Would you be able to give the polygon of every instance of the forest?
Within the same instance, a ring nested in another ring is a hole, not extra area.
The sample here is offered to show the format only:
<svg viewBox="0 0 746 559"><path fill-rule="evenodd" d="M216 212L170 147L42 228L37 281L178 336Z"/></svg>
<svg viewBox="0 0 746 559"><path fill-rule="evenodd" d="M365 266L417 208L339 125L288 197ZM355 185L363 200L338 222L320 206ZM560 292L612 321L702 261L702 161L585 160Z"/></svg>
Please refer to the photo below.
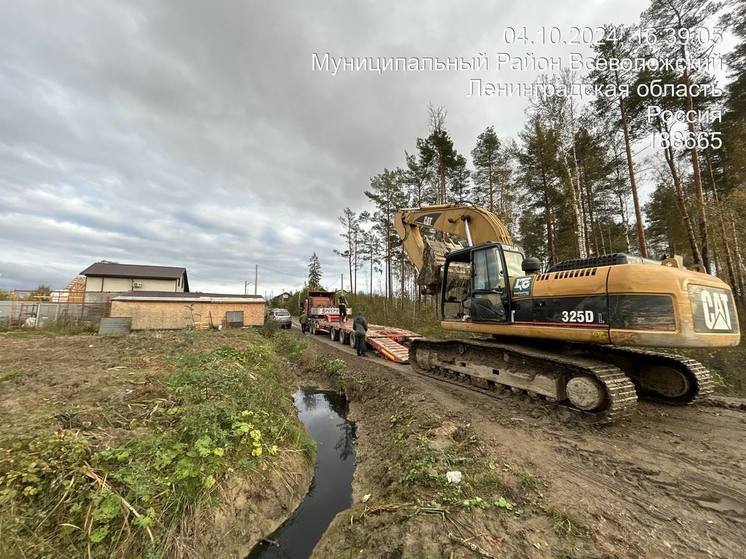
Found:
<svg viewBox="0 0 746 559"><path fill-rule="evenodd" d="M503 137L490 124L473 140L470 154L458 153L448 129L447 108L428 104L425 134L404 148L404 162L376 173L365 191L369 210L346 209L340 217L342 247L334 252L348 263L348 289L354 293L382 293L386 298L418 299L415 273L391 224L396 209L442 203L477 204L495 213L509 228L517 244L548 266L565 259L620 252L656 259L675 254L682 255L687 266L717 275L731 285L742 306L745 296L746 194L746 4L695 0L653 0L636 26L616 27L613 39L594 44L595 58L685 60L687 64L671 65L662 70L620 68L608 69L599 64L586 75L543 75L538 80L545 84L568 84L582 81L630 94L579 99L572 96L542 96L531 98L522 131L515 137ZM730 33L736 44L723 56L722 73L707 72L712 65L688 63L713 57L713 42L698 39L697 31L709 25ZM640 84L668 84L678 94L666 96L640 95ZM675 31L678 41L639 40ZM642 178L655 186L649 196L642 197L639 187ZM661 143L661 137L685 139Z"/></svg>

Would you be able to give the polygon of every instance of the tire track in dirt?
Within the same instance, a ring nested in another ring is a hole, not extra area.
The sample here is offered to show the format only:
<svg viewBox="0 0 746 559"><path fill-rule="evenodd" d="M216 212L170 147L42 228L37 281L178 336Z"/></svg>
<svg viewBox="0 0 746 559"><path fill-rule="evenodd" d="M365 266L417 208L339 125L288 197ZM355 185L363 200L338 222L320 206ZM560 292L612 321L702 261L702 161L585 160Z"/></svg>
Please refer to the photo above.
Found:
<svg viewBox="0 0 746 559"><path fill-rule="evenodd" d="M527 464L548 484L547 497L556 503L579 512L586 518L597 546L615 555L615 549L624 549L642 556L689 557L738 557L746 545L746 429L746 413L733 407L703 406L675 407L641 403L633 418L621 424L603 427L590 426L570 412L530 398L501 395L495 398L417 375L407 366L398 365L375 358L365 358L372 374L388 374L398 382L406 383L446 409L465 414L482 440L496 448L510 462ZM355 354L340 344L316 337L314 341L349 355Z"/></svg>

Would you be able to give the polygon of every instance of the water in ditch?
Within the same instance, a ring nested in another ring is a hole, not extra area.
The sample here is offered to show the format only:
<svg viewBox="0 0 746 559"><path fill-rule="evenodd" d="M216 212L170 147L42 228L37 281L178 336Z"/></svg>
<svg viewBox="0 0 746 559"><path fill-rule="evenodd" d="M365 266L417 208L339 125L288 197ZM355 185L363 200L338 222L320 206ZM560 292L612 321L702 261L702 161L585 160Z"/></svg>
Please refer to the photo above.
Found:
<svg viewBox="0 0 746 559"><path fill-rule="evenodd" d="M271 535L253 549L246 559L304 559L310 556L315 546L336 514L350 506L352 499L352 480L355 464L354 425L346 419L347 405L345 397L339 393L308 388L302 388L294 394L294 401L300 417L308 433L316 441L317 450L314 476L308 493L293 515Z"/></svg>

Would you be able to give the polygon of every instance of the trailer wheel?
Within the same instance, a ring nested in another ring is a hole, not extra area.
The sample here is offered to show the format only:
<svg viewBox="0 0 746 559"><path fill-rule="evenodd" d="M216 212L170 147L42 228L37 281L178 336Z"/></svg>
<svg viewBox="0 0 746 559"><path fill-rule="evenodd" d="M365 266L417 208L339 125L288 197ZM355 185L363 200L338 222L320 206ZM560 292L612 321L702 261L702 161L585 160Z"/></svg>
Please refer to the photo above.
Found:
<svg viewBox="0 0 746 559"><path fill-rule="evenodd" d="M315 335L316 333L316 326L315 322L311 322L309 330L311 335Z"/></svg>
<svg viewBox="0 0 746 559"><path fill-rule="evenodd" d="M334 327L330 327L329 332L330 337L331 341L336 341L337 337L336 329Z"/></svg>
<svg viewBox="0 0 746 559"><path fill-rule="evenodd" d="M347 344L349 335L342 330L340 330L339 333L338 341L343 345Z"/></svg>
<svg viewBox="0 0 746 559"><path fill-rule="evenodd" d="M349 345L353 348L357 347L356 346L356 336L354 332L351 332L349 336Z"/></svg>

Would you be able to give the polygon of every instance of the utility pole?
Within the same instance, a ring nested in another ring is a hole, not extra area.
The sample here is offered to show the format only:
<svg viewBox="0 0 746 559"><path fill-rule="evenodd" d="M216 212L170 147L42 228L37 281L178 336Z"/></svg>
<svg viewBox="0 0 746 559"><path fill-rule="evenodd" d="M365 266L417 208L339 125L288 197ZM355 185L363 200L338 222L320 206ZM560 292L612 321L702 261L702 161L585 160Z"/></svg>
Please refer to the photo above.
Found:
<svg viewBox="0 0 746 559"><path fill-rule="evenodd" d="M254 295L258 294L257 293L258 285L258 264L256 264L255 267L255 271L254 290Z"/></svg>
<svg viewBox="0 0 746 559"><path fill-rule="evenodd" d="M340 290L343 291L344 291L344 274L342 273L340 277Z"/></svg>
<svg viewBox="0 0 746 559"><path fill-rule="evenodd" d="M245 280L244 283L244 295L247 295L248 289L248 285L252 284L250 280Z"/></svg>

